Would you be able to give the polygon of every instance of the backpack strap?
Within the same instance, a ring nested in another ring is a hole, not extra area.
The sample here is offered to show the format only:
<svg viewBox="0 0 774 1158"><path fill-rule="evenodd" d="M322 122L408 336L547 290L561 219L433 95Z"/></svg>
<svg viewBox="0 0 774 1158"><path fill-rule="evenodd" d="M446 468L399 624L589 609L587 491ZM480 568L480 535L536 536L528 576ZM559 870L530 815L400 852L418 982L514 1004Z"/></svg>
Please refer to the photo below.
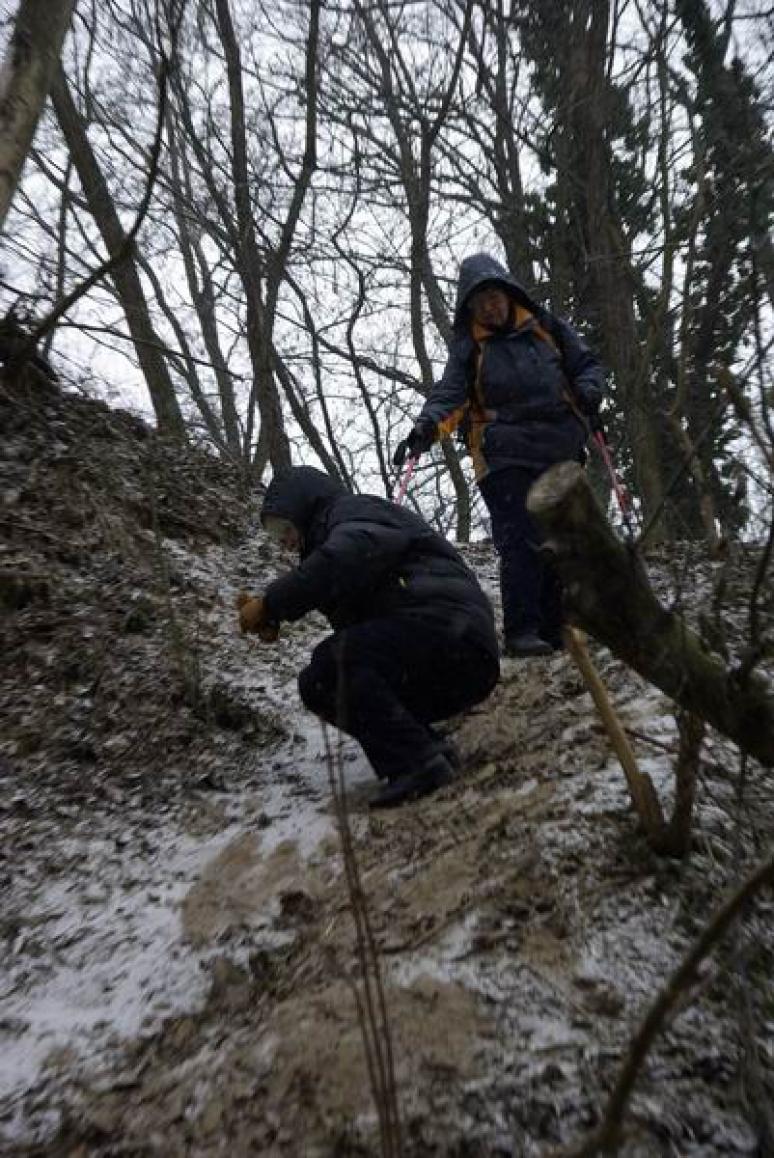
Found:
<svg viewBox="0 0 774 1158"><path fill-rule="evenodd" d="M538 321L534 313L518 302L514 302L513 317L514 326L518 328L530 324L531 332L548 345L559 357L562 363L562 371L566 386L562 393L566 403L588 436L589 430L588 421L579 408L572 391L568 377L564 368L564 356L562 347L548 326ZM475 345L475 372L471 390L471 414L479 414L478 422L496 420L496 412L484 407L481 380L483 353L483 344L493 332L473 323L472 334Z"/></svg>

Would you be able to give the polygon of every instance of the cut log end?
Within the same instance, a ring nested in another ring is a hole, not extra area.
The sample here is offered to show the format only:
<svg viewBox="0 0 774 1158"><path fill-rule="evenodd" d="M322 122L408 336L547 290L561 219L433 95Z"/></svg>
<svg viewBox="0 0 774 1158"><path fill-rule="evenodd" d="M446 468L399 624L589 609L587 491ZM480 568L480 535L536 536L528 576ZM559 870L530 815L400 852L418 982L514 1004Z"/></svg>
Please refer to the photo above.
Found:
<svg viewBox="0 0 774 1158"><path fill-rule="evenodd" d="M766 766L774 766L774 699L767 681L754 672L741 684L720 658L708 652L691 628L674 610L666 610L652 589L638 553L620 543L595 499L581 466L567 461L549 469L531 486L526 505L540 526L545 543L551 545L555 566L564 587L566 605L570 618L685 709L706 720Z"/></svg>
<svg viewBox="0 0 774 1158"><path fill-rule="evenodd" d="M541 475L531 488L527 498L527 509L543 522L552 525L557 516L561 517L562 524L568 527L588 521L594 498L587 481L582 467L577 462L562 462L551 468Z"/></svg>

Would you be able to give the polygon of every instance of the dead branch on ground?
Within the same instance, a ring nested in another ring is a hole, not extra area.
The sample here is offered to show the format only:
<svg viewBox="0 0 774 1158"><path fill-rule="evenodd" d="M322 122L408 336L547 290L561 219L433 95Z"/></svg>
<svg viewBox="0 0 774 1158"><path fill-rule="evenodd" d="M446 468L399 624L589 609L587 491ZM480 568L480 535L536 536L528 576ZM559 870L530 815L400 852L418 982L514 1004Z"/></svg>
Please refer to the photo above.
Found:
<svg viewBox="0 0 774 1158"><path fill-rule="evenodd" d="M760 865L721 905L662 989L646 1015L629 1046L627 1056L606 1106L600 1127L578 1147L564 1152L563 1158L592 1158L596 1155L616 1153L621 1145L623 1120L633 1088L649 1051L657 1035L663 1028L678 1002L699 979L699 967L755 895L764 887L774 885L774 854Z"/></svg>

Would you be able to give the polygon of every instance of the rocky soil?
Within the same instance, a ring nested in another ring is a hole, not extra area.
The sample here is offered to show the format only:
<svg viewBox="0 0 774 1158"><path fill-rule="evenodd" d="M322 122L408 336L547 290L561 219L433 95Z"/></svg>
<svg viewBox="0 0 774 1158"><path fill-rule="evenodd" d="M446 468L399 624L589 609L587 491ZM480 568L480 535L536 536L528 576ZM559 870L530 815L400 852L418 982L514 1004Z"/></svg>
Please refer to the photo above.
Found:
<svg viewBox="0 0 774 1158"><path fill-rule="evenodd" d="M243 495L236 474L204 452L166 445L134 418L50 388L4 390L0 578L2 637L0 773L0 1153L12 1155L377 1155L382 1150L358 1013L363 983L321 728L299 707L294 676L326 625L314 617L285 631L277 646L239 637L233 599L242 587L257 590L286 564L257 528L256 495ZM488 703L448 725L464 757L464 775L438 796L388 814L367 811L372 777L355 744L329 735L343 776L351 831L383 978L405 1155L546 1155L579 1139L597 1122L635 1026L724 893L771 845L774 822L770 776L712 736L702 762L693 849L683 862L656 857L638 832L621 773L569 657L504 663L502 682ZM771 1155L770 1107L774 1100L774 903L762 897L711 961L645 1063L627 1119L626 1155ZM669 806L676 742L671 706L602 650L593 653L645 767ZM715 564L690 565L677 573L683 592L699 607ZM469 560L495 596L495 562L488 544L468 548ZM675 596L673 574L661 559L654 571L666 598Z"/></svg>

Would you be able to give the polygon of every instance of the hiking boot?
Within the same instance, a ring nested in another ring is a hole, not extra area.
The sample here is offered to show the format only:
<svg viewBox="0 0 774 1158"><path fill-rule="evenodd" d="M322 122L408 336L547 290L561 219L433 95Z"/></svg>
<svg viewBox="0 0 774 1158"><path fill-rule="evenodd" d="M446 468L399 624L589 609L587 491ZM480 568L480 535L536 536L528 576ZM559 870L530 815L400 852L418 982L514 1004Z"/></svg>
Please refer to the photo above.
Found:
<svg viewBox="0 0 774 1158"><path fill-rule="evenodd" d="M442 740L441 749L441 754L448 762L455 773L459 772L462 767L462 757L459 750L452 740L446 738Z"/></svg>
<svg viewBox="0 0 774 1158"><path fill-rule="evenodd" d="M458 748L450 737L445 736L435 728L428 726L429 731L433 737L437 744L440 752L448 761L455 773L461 770L462 764L462 758Z"/></svg>
<svg viewBox="0 0 774 1158"><path fill-rule="evenodd" d="M554 649L551 644L532 631L507 636L505 640L504 654L509 657L535 657L551 655Z"/></svg>
<svg viewBox="0 0 774 1158"><path fill-rule="evenodd" d="M391 779L384 787L379 790L369 803L371 808L385 808L397 806L407 801L416 799L429 794L452 782L454 774L450 761L441 753L437 753L416 770Z"/></svg>

